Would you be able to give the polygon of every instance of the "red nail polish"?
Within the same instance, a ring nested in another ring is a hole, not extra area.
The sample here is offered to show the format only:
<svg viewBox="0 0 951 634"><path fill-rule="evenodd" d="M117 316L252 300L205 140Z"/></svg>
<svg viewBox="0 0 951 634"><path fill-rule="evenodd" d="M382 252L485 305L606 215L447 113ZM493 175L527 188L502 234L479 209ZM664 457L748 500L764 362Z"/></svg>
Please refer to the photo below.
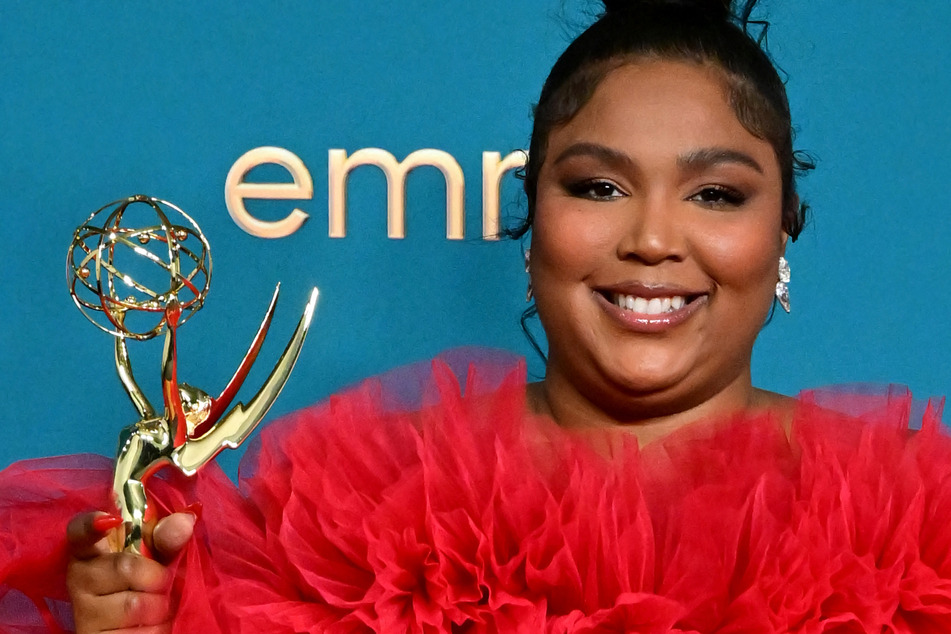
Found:
<svg viewBox="0 0 951 634"><path fill-rule="evenodd" d="M196 502L189 505L184 508L183 511L194 515L197 521L201 519L203 507L201 502Z"/></svg>
<svg viewBox="0 0 951 634"><path fill-rule="evenodd" d="M92 519L91 523L93 530L99 533L104 533L116 528L123 524L122 518L114 515L100 515Z"/></svg>

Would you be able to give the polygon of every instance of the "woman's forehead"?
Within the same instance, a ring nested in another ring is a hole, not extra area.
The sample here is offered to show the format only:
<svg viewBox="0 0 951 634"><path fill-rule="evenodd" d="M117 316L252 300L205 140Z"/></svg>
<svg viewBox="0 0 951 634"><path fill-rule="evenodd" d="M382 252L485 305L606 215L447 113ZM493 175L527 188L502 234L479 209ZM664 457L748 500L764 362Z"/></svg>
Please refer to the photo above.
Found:
<svg viewBox="0 0 951 634"><path fill-rule="evenodd" d="M723 71L711 64L660 59L646 59L624 63L610 70L599 83L589 101L565 124L553 130L549 142L549 151L580 142L595 142L637 153L668 154L677 155L708 147L739 147L766 157L774 154L772 146L749 132L738 119L730 100L730 91Z"/></svg>

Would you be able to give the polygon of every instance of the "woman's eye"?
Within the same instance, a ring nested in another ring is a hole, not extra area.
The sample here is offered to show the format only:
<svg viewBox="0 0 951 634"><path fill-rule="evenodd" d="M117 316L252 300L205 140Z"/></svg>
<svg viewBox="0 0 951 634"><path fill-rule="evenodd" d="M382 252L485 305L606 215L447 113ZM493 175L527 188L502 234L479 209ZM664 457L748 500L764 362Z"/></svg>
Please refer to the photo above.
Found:
<svg viewBox="0 0 951 634"><path fill-rule="evenodd" d="M687 199L698 202L708 207L715 208L734 207L742 205L746 199L745 195L734 189L722 186L708 186L701 189L695 194Z"/></svg>
<svg viewBox="0 0 951 634"><path fill-rule="evenodd" d="M599 180L588 180L571 184L566 187L569 192L573 196L595 200L608 200L621 197L625 195L616 185L609 181Z"/></svg>

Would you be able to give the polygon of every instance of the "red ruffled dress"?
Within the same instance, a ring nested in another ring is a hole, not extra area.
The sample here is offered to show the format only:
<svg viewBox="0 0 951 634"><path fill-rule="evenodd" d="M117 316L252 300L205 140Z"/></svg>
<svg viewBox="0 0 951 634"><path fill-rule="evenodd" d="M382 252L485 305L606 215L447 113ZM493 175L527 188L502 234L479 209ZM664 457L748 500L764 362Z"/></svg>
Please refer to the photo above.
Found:
<svg viewBox="0 0 951 634"><path fill-rule="evenodd" d="M150 492L165 510L179 509L200 497L204 508L193 540L175 563L176 633L413 632L950 632L951 626L951 440L941 428L939 404L917 407L905 389L812 392L801 395L791 420L770 414L744 415L692 426L644 449L620 433L598 438L562 430L550 420L525 413L525 365L513 359L470 350L386 375L270 425L260 433L243 461L237 487L214 467L190 481L169 471L154 479ZM109 508L110 460L91 456L21 462L0 473L0 632L46 632L72 628L63 576L65 564L64 526L76 512Z"/></svg>

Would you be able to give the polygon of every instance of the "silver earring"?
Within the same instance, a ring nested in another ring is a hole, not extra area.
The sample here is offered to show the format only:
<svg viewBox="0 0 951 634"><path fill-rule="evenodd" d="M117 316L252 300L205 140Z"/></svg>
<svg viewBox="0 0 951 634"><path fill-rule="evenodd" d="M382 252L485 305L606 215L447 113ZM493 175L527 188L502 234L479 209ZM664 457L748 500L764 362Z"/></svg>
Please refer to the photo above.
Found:
<svg viewBox="0 0 951 634"><path fill-rule="evenodd" d="M524 255L524 261L525 271L528 276L527 288L526 295L526 302L530 302L533 297L533 290L530 273L530 249L526 249Z"/></svg>
<svg viewBox="0 0 951 634"><path fill-rule="evenodd" d="M790 313L790 302L788 285L791 278L791 272L789 264L785 257L779 256L778 281L775 290L775 294L781 306L786 313Z"/></svg>

